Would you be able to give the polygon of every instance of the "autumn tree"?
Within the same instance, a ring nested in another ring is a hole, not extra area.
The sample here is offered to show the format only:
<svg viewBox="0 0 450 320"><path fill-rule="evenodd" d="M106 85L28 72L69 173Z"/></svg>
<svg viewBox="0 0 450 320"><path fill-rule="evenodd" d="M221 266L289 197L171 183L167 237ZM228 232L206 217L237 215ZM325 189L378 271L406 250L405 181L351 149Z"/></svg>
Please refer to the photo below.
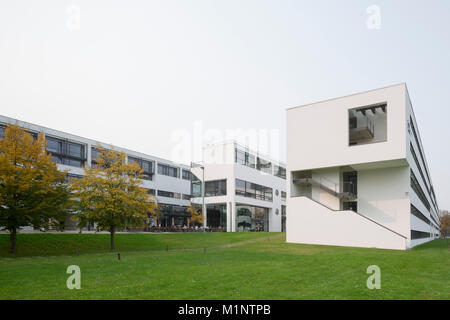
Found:
<svg viewBox="0 0 450 320"><path fill-rule="evenodd" d="M447 211L443 211L440 220L441 224L440 228L441 234L444 238L445 237L447 243L447 247L449 245L448 240L448 238L450 234L450 213Z"/></svg>
<svg viewBox="0 0 450 320"><path fill-rule="evenodd" d="M60 229L72 205L70 187L66 180L66 172L59 171L56 164L51 161L51 156L45 152L46 143L43 134L39 134L36 140L24 130L15 125L8 125L4 132L4 136L0 140L0 225L10 232L11 253L16 253L17 233L20 227L31 226L38 228L47 228L53 225Z"/></svg>
<svg viewBox="0 0 450 320"><path fill-rule="evenodd" d="M163 208L162 206L158 204L156 209L151 214L156 226L160 225L159 224L159 221L163 218L164 214Z"/></svg>
<svg viewBox="0 0 450 320"><path fill-rule="evenodd" d="M89 167L84 167L85 175L74 183L75 194L79 200L79 211L76 216L79 222L79 226L87 225L85 223L96 223L100 229L110 232L110 242L111 250L114 249L114 236L115 232L128 226L144 225L148 218L148 213L153 213L156 207L155 203L145 189L141 187L142 180L141 179L143 171L137 163L126 163L126 155L121 152L105 149L98 147L99 152L95 160L96 164Z"/></svg>
<svg viewBox="0 0 450 320"><path fill-rule="evenodd" d="M191 203L187 208L187 210L186 211L191 214L191 217L188 218L188 227L190 223L194 223L201 224L203 223L203 216L200 211L198 211Z"/></svg>

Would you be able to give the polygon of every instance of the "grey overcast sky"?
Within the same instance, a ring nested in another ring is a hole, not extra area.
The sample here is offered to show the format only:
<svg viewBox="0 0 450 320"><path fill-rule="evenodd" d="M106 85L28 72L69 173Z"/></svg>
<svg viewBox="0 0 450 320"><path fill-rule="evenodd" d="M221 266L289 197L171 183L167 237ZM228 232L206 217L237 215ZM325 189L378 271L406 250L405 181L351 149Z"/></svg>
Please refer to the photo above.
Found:
<svg viewBox="0 0 450 320"><path fill-rule="evenodd" d="M448 129L450 121L450 0L406 1L348 0L344 1L256 0L172 0L150 1L46 0L34 1L0 0L0 114L165 158L173 158L174 132L183 130L194 135L195 131L242 129L269 130L279 133L279 157L284 161L285 147L285 108L403 82L407 83L432 176L441 209L450 209L450 134ZM373 13L367 9L373 4L380 10L379 29L368 29L367 22Z"/></svg>

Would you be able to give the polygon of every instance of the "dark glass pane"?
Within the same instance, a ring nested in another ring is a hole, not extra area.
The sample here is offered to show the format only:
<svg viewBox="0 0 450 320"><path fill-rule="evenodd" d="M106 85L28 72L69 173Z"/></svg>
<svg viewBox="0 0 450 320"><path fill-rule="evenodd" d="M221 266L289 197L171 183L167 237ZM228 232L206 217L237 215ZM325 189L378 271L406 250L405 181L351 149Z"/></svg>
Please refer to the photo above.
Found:
<svg viewBox="0 0 450 320"><path fill-rule="evenodd" d="M56 154L62 154L62 142L61 140L49 137L46 138L47 142L47 146L46 148L48 152Z"/></svg>

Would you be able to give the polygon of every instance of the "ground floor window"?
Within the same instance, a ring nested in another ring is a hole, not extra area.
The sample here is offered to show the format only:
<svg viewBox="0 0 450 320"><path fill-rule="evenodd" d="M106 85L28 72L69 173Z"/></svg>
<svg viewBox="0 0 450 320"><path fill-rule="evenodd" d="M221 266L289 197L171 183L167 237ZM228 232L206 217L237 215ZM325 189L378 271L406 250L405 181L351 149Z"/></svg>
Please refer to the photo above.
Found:
<svg viewBox="0 0 450 320"><path fill-rule="evenodd" d="M206 209L207 215L206 223L209 229L216 229L224 231L226 231L227 227L227 211L226 204L223 204L219 205L206 205Z"/></svg>
<svg viewBox="0 0 450 320"><path fill-rule="evenodd" d="M281 205L281 232L286 232L286 207L285 205Z"/></svg>
<svg viewBox="0 0 450 320"><path fill-rule="evenodd" d="M240 205L236 205L236 231L244 232L249 231L269 231L269 209L260 207Z"/></svg>
<svg viewBox="0 0 450 320"><path fill-rule="evenodd" d="M357 202L355 201L347 201L343 202L343 210L350 210L356 212L357 212Z"/></svg>

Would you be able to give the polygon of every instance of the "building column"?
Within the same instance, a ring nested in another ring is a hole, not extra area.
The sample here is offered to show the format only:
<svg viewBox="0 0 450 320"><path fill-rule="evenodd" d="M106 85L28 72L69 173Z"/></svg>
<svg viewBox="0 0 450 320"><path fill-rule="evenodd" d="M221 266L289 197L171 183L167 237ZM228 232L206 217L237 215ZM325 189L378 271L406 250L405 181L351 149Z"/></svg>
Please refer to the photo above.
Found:
<svg viewBox="0 0 450 320"><path fill-rule="evenodd" d="M202 207L203 223L203 227L206 228L207 224L207 211L206 206L207 208L206 204L203 204Z"/></svg>
<svg viewBox="0 0 450 320"><path fill-rule="evenodd" d="M230 209L231 215L230 219L231 223L230 230L232 232L236 232L236 222L235 224L236 216L236 204L233 200L231 203L231 211Z"/></svg>

